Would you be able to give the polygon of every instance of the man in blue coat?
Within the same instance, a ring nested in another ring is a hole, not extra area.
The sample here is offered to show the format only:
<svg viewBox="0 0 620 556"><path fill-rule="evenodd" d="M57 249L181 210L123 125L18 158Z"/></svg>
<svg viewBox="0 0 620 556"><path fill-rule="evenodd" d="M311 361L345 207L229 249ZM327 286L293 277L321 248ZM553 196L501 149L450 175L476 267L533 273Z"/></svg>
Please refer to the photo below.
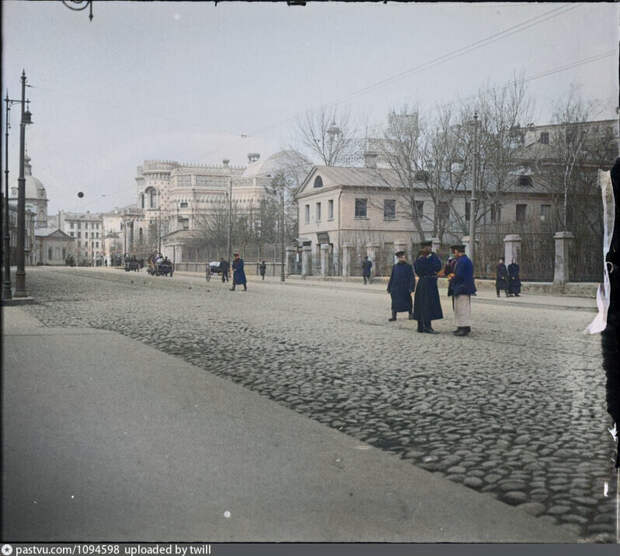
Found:
<svg viewBox="0 0 620 556"><path fill-rule="evenodd" d="M387 290L392 299L391 311L392 309L392 316L388 321L396 321L396 316L398 312L409 312L409 320L413 319L411 294L415 289L415 278L412 266L406 260L405 251L398 251L396 254L398 261L393 267L390 279L388 283Z"/></svg>
<svg viewBox="0 0 620 556"><path fill-rule="evenodd" d="M237 284L242 284L244 287L244 291L247 291L247 283L245 274L244 269L244 264L243 259L240 258L238 253L235 253L232 265L233 273L233 285L230 291L234 291Z"/></svg>
<svg viewBox="0 0 620 556"><path fill-rule="evenodd" d="M415 293L413 318L418 321L418 332L436 334L431 325L432 320L442 319L443 317L437 284L437 276L442 267L441 261L436 254L432 252L432 244L429 240L421 244L422 250L419 256L414 263L415 272L419 279Z"/></svg>
<svg viewBox="0 0 620 556"><path fill-rule="evenodd" d="M471 295L475 295L476 291L474 280L474 271L473 264L465 253L465 247L462 245L452 245L451 249L457 261L454 270L454 274L450 275L452 282L455 318L457 329L453 334L457 336L467 336L471 331Z"/></svg>

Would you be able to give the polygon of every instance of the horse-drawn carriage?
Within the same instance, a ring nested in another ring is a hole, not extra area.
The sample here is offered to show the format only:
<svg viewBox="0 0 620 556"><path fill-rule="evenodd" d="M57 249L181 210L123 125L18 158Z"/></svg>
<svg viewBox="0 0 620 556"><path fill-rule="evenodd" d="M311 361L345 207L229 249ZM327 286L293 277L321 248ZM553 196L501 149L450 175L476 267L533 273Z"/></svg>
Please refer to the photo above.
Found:
<svg viewBox="0 0 620 556"><path fill-rule="evenodd" d="M149 265L147 269L148 274L155 276L168 276L172 277L174 271L172 262L168 260L163 260L158 262L149 262Z"/></svg>
<svg viewBox="0 0 620 556"><path fill-rule="evenodd" d="M125 271L136 271L136 272L140 270L140 265L139 261L135 260L127 260L125 263Z"/></svg>

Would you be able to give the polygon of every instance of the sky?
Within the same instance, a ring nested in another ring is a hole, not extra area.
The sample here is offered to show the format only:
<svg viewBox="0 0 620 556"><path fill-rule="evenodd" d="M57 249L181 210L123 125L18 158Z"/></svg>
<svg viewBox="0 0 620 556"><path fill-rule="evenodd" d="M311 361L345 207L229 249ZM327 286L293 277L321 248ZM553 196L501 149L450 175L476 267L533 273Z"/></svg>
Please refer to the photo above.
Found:
<svg viewBox="0 0 620 556"><path fill-rule="evenodd" d="M553 106L573 85L580 96L594 103L596 119L616 118L618 102L618 6L610 3L481 3L309 3L304 7L270 3L188 2L94 2L94 19L89 23L88 10L74 13L59 2L6 1L2 3L2 85L12 99L21 97L20 75L24 68L31 86L27 91L34 123L26 128L26 141L35 176L43 182L49 199L49 215L61 210L99 212L136 202L136 168L145 160L158 159L219 165L224 157L236 165L247 165L247 153L258 152L263 159L283 148L296 147L295 120L306 112L334 102L359 122L382 125L389 110L408 104L426 108L467 98L480 88L505 84L517 72L528 78L528 91L535 104L534 122L549 123ZM18 174L19 105L12 106L9 166L11 184Z"/></svg>

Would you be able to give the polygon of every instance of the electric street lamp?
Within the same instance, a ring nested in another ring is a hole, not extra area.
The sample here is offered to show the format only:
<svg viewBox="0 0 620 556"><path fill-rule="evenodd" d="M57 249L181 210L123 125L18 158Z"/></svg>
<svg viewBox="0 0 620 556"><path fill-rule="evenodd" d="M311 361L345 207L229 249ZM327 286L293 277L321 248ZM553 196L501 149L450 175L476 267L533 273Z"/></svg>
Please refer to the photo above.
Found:
<svg viewBox="0 0 620 556"><path fill-rule="evenodd" d="M82 11L88 7L90 8L89 13L89 19L91 22L93 18L92 5L92 0L62 0L62 3L68 8L74 11Z"/></svg>
<svg viewBox="0 0 620 556"><path fill-rule="evenodd" d="M476 205L476 191L479 179L479 158L480 156L478 140L478 128L479 124L477 111L475 112L472 124L474 127L474 152L473 179L470 206L469 238L470 258L474 265L475 247L475 227Z"/></svg>
<svg viewBox="0 0 620 556"><path fill-rule="evenodd" d="M21 77L22 85L21 113L20 132L20 172L18 180L17 233L17 242L16 261L17 267L15 285L15 297L27 297L26 286L25 261L25 129L26 125L32 123L30 110L26 110L25 87L26 89L26 75L24 70Z"/></svg>

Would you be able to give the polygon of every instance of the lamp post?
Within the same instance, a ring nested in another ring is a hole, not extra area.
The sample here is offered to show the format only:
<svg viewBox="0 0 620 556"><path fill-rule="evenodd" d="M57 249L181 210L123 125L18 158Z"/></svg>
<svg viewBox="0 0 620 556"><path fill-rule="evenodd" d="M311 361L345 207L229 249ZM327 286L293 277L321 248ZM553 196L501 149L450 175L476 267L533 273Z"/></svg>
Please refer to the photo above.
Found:
<svg viewBox="0 0 620 556"><path fill-rule="evenodd" d="M26 111L25 87L26 89L26 75L24 70L21 77L22 85L21 114L20 131L20 172L18 180L17 235L17 242L16 261L17 267L15 285L15 297L27 297L26 286L25 263L25 178L24 174L25 166L25 125L32 123L30 111Z"/></svg>
<svg viewBox="0 0 620 556"><path fill-rule="evenodd" d="M230 264L231 259L231 255L232 245L231 246L232 238L232 173L229 179L228 190L228 212L227 235L227 260Z"/></svg>
<svg viewBox="0 0 620 556"><path fill-rule="evenodd" d="M9 120L9 113L12 102L8 95L8 90L5 99L6 106L5 107L5 181L3 229L4 277L2 287L2 299L11 299L12 295L11 290L10 263L10 243L9 220L9 169L8 146L9 131L10 127Z"/></svg>

